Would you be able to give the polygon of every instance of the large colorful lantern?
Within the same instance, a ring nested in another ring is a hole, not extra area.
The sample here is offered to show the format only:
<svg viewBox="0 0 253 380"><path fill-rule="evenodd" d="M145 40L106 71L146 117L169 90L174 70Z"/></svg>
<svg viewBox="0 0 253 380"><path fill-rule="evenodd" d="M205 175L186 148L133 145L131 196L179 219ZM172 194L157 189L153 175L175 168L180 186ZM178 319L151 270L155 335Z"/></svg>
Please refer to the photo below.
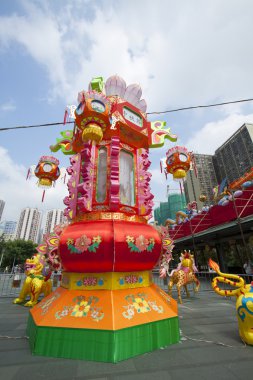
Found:
<svg viewBox="0 0 253 380"><path fill-rule="evenodd" d="M42 355L115 362L179 341L177 306L174 300L153 284L151 270L159 259L162 249L161 237L158 231L146 222L150 219L153 204L149 184L152 175L147 171L150 165L148 148L163 146L165 137L174 142L178 138L165 128L165 123L160 121L150 123L146 116L146 102L141 97L141 89L139 85L126 86L125 81L116 75L107 80L104 87L102 78L96 78L90 83L89 90L79 93L74 130L66 135L52 147L53 151L61 150L67 154L74 152L70 160L71 165L67 170L70 176L68 183L69 195L63 200L66 206L65 213L69 223L60 236L59 249L63 270L61 287L37 305L31 310L28 331L33 352Z"/></svg>
<svg viewBox="0 0 253 380"><path fill-rule="evenodd" d="M42 156L39 161L39 162L36 167L34 172L35 176L39 178L38 185L40 187L44 188L48 188L52 186L54 182L58 179L60 175L59 162L55 157L51 156Z"/></svg>
<svg viewBox="0 0 253 380"><path fill-rule="evenodd" d="M191 153L189 153L185 147L177 146L175 146L167 151L166 156L166 172L172 174L173 176L173 180L178 181L176 182L181 182L185 179L186 175L190 168L191 164Z"/></svg>

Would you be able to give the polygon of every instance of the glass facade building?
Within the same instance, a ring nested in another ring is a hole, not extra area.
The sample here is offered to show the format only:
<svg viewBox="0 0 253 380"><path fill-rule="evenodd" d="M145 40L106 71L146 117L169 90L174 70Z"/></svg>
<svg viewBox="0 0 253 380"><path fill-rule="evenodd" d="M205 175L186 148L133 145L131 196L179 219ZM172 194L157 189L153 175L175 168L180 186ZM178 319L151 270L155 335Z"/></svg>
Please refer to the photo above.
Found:
<svg viewBox="0 0 253 380"><path fill-rule="evenodd" d="M253 124L243 124L223 145L216 150L213 159L214 166L218 182L219 184L225 178L227 178L229 184L230 183L244 175L248 171L253 167Z"/></svg>

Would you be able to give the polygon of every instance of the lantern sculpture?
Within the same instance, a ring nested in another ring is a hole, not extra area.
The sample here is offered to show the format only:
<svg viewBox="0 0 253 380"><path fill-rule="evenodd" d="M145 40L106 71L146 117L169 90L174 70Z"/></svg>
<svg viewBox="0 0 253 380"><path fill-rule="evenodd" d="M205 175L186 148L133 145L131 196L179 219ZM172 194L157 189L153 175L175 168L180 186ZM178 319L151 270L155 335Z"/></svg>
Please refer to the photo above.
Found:
<svg viewBox="0 0 253 380"><path fill-rule="evenodd" d="M167 151L166 156L166 172L172 174L173 176L173 180L182 183L186 176L186 175L190 168L191 164L191 153L189 153L185 147L177 146L175 146Z"/></svg>
<svg viewBox="0 0 253 380"><path fill-rule="evenodd" d="M39 180L37 185L43 189L42 198L42 203L44 200L45 194L45 190L51 187L59 177L60 176L59 161L55 157L51 156L42 156L39 161L36 167L34 165L29 168L26 179L31 178L29 177L36 176Z"/></svg>
<svg viewBox="0 0 253 380"><path fill-rule="evenodd" d="M36 167L34 172L35 176L39 178L38 185L40 187L45 188L43 189L48 188L52 186L54 182L58 179L60 175L59 162L55 157L51 156L42 156L39 161L39 162Z"/></svg>
<svg viewBox="0 0 253 380"><path fill-rule="evenodd" d="M125 81L116 75L107 80L104 86L101 78L96 78L89 84L89 90L79 93L74 130L53 146L54 152L60 149L68 155L71 150L74 154L70 159L71 166L67 170L70 177L68 183L69 195L63 200L66 206L65 214L70 224L61 232L58 251L63 269L61 287L44 299L29 312L28 333L33 353L41 355L101 361L115 362L174 343L179 341L178 315L176 302L153 283L151 271L159 259L162 249L162 239L158 231L146 222L150 219L153 204L149 184L152 175L147 171L150 165L148 148L163 146L165 137L174 142L178 138L171 134L162 121L148 122L146 115L146 102L141 97L141 89L139 85L126 86Z"/></svg>

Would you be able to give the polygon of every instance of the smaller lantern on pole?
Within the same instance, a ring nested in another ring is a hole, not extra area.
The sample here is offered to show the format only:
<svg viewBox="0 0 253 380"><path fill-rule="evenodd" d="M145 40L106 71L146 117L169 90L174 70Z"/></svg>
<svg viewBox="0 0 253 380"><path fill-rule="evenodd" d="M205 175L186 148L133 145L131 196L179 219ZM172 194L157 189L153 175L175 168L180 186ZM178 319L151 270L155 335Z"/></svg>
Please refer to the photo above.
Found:
<svg viewBox="0 0 253 380"><path fill-rule="evenodd" d="M59 177L60 176L59 161L59 160L52 156L42 156L39 161L35 169L34 173L36 177L38 177L39 181L38 182L38 186L44 189L42 198L42 202L43 202L45 194L45 189L46 189L50 188Z"/></svg>
<svg viewBox="0 0 253 380"><path fill-rule="evenodd" d="M173 176L173 180L182 183L186 176L186 175L190 168L191 164L191 153L187 151L188 150L184 147L176 146L167 151L166 156L167 157L165 162L166 166L166 172L172 174Z"/></svg>

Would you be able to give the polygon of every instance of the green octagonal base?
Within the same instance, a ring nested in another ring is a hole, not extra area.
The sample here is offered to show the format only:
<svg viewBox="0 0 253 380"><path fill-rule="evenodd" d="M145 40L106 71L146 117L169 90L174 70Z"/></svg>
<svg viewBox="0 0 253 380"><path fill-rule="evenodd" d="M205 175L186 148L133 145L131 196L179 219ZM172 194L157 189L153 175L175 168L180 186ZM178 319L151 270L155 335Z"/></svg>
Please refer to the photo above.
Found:
<svg viewBox="0 0 253 380"><path fill-rule="evenodd" d="M171 318L114 331L105 330L66 328L38 326L35 323L30 313L27 328L31 350L33 354L37 355L75 359L116 363L117 362L173 344L179 342L179 334L178 317Z"/></svg>

